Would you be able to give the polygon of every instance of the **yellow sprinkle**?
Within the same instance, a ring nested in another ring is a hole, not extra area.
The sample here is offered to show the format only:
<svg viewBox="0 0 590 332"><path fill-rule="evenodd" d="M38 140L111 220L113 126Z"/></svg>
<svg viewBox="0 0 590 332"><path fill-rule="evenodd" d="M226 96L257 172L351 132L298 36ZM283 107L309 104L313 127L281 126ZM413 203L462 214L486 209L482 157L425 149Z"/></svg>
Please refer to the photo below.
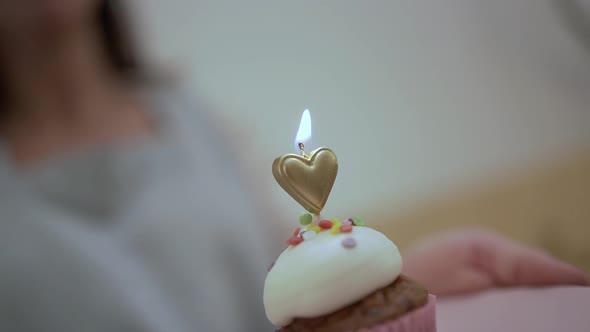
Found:
<svg viewBox="0 0 590 332"><path fill-rule="evenodd" d="M314 232L319 233L321 232L321 228L317 225L310 225L312 226L308 226L306 230L309 231L316 231Z"/></svg>
<svg viewBox="0 0 590 332"><path fill-rule="evenodd" d="M336 219L331 220L333 223L333 225L330 231L331 234L339 234L340 232L340 227L342 226L342 222Z"/></svg>

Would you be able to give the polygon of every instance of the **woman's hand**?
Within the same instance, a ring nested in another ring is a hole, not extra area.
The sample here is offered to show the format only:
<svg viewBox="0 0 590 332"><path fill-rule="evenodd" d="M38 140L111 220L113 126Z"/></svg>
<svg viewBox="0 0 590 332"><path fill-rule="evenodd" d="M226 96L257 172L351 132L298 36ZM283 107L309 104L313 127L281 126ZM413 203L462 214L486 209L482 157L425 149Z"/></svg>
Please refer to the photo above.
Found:
<svg viewBox="0 0 590 332"><path fill-rule="evenodd" d="M506 238L491 231L477 230L460 230L435 235L425 239L408 250L404 255L404 264L403 273L425 286L432 293L438 295L446 295L457 294L497 287L510 286L573 285L590 285L590 279L587 274L575 267L553 257L539 249L526 246Z"/></svg>

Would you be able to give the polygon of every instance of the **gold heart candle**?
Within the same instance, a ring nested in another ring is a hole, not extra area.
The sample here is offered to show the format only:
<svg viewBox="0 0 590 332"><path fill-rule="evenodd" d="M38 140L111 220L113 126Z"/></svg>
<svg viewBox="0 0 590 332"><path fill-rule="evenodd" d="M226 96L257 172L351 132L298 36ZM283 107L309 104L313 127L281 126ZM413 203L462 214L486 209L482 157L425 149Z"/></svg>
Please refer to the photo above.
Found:
<svg viewBox="0 0 590 332"><path fill-rule="evenodd" d="M358 217L341 219L321 217L320 213L325 205L337 175L338 163L333 151L323 146L307 154L305 148L311 147L311 118L307 109L303 114L295 142L295 154L288 154L275 159L272 168L274 177L283 189L308 211L299 215L299 224L286 241L287 247L270 266L265 281L263 299L267 316L278 332L291 331L328 331L417 331L436 332L435 298L425 289L402 275L402 258L397 246L383 234L369 227ZM354 313L365 312L369 309L383 314L366 317ZM376 301L389 296L388 301Z"/></svg>
<svg viewBox="0 0 590 332"><path fill-rule="evenodd" d="M272 168L274 177L281 187L293 198L308 211L317 215L320 213L326 203L336 178L338 169L338 165L336 156L333 151L328 148L322 147L315 150L308 154L304 150L311 142L311 119L308 109L303 114L298 133L295 140L295 145L299 150L302 155L292 154L288 154L275 159Z"/></svg>

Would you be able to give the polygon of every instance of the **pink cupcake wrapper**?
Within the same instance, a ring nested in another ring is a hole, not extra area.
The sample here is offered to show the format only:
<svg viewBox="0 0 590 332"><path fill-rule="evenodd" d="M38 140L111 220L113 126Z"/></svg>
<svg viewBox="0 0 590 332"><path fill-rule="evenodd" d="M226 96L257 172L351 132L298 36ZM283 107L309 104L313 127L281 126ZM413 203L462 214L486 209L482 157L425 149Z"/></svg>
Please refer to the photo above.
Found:
<svg viewBox="0 0 590 332"><path fill-rule="evenodd" d="M429 295L427 304L395 320L391 321L369 328L363 328L357 332L436 332L436 316L435 309L436 297L433 295Z"/></svg>

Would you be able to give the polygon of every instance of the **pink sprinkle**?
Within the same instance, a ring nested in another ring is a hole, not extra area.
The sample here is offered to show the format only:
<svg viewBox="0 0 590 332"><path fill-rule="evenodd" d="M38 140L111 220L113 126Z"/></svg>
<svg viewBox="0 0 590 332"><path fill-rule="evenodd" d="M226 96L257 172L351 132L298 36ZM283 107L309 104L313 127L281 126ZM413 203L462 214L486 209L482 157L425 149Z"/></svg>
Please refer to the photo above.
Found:
<svg viewBox="0 0 590 332"><path fill-rule="evenodd" d="M331 221L327 220L324 220L320 221L319 224L318 224L320 228L325 230L327 229L331 229L333 225L333 223Z"/></svg>
<svg viewBox="0 0 590 332"><path fill-rule="evenodd" d="M355 247L356 247L357 244L355 239L351 237L348 237L342 240L342 246L347 249L351 249Z"/></svg>
<svg viewBox="0 0 590 332"><path fill-rule="evenodd" d="M292 246L296 246L302 242L303 242L303 239L299 236L293 236L287 240L287 244Z"/></svg>
<svg viewBox="0 0 590 332"><path fill-rule="evenodd" d="M353 225L353 221L349 219L348 219L344 221L343 220L343 225Z"/></svg>
<svg viewBox="0 0 590 332"><path fill-rule="evenodd" d="M294 232L293 235L293 237L297 237L299 235L301 228L299 227L297 227Z"/></svg>
<svg viewBox="0 0 590 332"><path fill-rule="evenodd" d="M340 231L343 233L348 233L352 232L353 226L350 224L345 224L340 227Z"/></svg>

